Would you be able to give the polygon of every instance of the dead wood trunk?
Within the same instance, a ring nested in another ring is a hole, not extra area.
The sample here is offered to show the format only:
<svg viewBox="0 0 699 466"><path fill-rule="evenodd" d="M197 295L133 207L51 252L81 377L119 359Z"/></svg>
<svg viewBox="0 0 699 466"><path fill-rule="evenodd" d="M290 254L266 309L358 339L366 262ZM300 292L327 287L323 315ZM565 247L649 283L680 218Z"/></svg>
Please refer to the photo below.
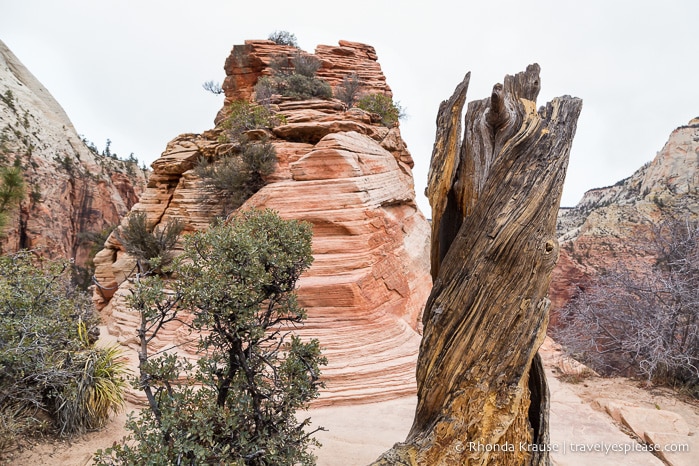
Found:
<svg viewBox="0 0 699 466"><path fill-rule="evenodd" d="M424 331L417 368L418 400L414 422L407 439L379 458L374 465L549 465L548 451L534 451L548 448L548 387L537 350L544 339L548 320L549 301L547 297L550 275L558 256L555 226L570 149L583 101L569 96L557 98L537 111L535 101L539 91L539 65L530 65L525 72L505 78L504 85L496 84L490 98L469 103L466 114L463 143L460 138L462 113L470 75L456 88L454 95L440 106L427 192L432 206L432 270L434 285L423 315Z"/></svg>

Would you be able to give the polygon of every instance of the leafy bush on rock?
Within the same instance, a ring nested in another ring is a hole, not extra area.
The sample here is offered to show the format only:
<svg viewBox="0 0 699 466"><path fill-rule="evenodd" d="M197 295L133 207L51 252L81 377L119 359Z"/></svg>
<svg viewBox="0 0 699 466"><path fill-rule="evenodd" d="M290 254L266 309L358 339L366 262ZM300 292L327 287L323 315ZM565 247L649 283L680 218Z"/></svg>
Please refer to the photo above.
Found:
<svg viewBox="0 0 699 466"><path fill-rule="evenodd" d="M264 128L271 128L279 124L283 121L278 117L268 108L262 105L258 105L241 100L233 102L229 107L227 118L222 122L221 126L225 133L227 141L236 141L241 139L246 131Z"/></svg>
<svg viewBox="0 0 699 466"><path fill-rule="evenodd" d="M371 113L375 113L379 115L381 119L381 123L389 128L397 125L398 121L405 116L405 114L399 103L393 101L391 97L385 94L374 93L362 96L357 103L357 107Z"/></svg>
<svg viewBox="0 0 699 466"><path fill-rule="evenodd" d="M321 66L320 60L314 56L299 51L292 57L276 57L270 65L273 75L260 78L255 86L255 92L259 101L263 100L259 96L280 95L295 100L328 99L332 98L332 88L327 82L316 77L316 72Z"/></svg>

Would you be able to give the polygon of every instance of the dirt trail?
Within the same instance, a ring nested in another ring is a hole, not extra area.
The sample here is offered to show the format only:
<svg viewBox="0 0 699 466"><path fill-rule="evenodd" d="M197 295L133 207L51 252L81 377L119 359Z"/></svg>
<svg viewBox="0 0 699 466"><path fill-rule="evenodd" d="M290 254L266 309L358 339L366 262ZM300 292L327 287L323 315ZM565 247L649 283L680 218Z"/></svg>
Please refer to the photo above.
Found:
<svg viewBox="0 0 699 466"><path fill-rule="evenodd" d="M542 350L549 378L552 398L551 409L551 447L559 450L552 452L553 464L562 466L643 465L656 465L669 464L680 466L699 464L699 402L684 399L668 389L641 387L638 382L621 378L602 378L594 376L583 378L563 376L562 367L570 373L570 364L563 363L555 345L547 342ZM300 414L311 416L314 425L327 428L327 432L319 432L318 437L323 446L317 453L319 466L341 466L366 465L397 442L404 439L412 423L415 404L415 397L404 397L378 403L318 408ZM33 448L15 452L10 464L18 466L34 466L48 464L67 466L82 466L91 464L91 455L98 449L107 447L125 435L124 423L127 415L123 413L111 421L105 429L69 441L56 441L38 444ZM690 452L668 452L661 458L646 451L616 452L602 450L614 448L639 449L643 448L632 428L608 414L609 406L621 409L637 429L653 432L658 429L678 429L684 432L662 432L658 437L672 444L685 443L690 446ZM675 419L675 424L669 428L662 423L665 418ZM560 379L577 379L576 383L565 382ZM650 412L653 416L630 416ZM126 410L132 410L136 407L130 404Z"/></svg>

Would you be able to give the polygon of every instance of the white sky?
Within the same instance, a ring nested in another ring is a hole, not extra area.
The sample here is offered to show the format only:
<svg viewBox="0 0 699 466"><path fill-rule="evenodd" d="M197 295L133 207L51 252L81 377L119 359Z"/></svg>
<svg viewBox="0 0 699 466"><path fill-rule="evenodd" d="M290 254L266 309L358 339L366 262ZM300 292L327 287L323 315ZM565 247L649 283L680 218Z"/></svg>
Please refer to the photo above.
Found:
<svg viewBox="0 0 699 466"><path fill-rule="evenodd" d="M200 132L210 128L223 100L201 89L206 80L224 81L223 64L233 45L248 39L264 39L275 30L294 32L302 49L312 52L318 44L336 45L340 39L372 44L395 98L409 114L400 128L416 163L414 171L418 203L429 218L429 205L423 195L435 131L435 116L441 101L448 98L468 70L472 72L468 101L488 97L493 84L537 61L542 67L539 106L564 93L582 98L584 103L572 152L562 203L565 207L576 204L587 189L609 185L631 174L660 150L673 129L699 115L699 3L695 0L605 0L417 1L357 0L340 2L301 0L228 1L211 0L0 0L0 37L63 106L78 131L102 149L109 137L112 151L125 158L132 152L148 165L160 155L168 141L183 132Z"/></svg>

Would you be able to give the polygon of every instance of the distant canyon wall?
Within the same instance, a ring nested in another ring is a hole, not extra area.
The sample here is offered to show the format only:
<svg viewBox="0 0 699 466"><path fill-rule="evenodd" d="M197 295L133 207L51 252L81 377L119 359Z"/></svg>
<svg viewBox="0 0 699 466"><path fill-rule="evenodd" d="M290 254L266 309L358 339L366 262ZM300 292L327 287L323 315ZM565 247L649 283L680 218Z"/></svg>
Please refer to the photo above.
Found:
<svg viewBox="0 0 699 466"><path fill-rule="evenodd" d="M589 190L577 206L571 209L561 209L558 221L558 232L561 245L560 259L554 272L550 292L553 310L561 308L580 291L590 286L606 271L612 271L621 265L631 271L641 272L654 263L655 257L642 247L643 243L649 241L651 229L670 217L696 219L699 215L699 118L695 118L688 123L675 129L664 146L651 161L639 169L631 176L609 187ZM555 326L555 311L551 323Z"/></svg>
<svg viewBox="0 0 699 466"><path fill-rule="evenodd" d="M20 166L25 183L25 195L19 206L12 210L7 227L0 238L0 246L5 253L25 248L33 250L44 257L72 259L79 265L86 265L92 245L90 238L117 224L136 202L144 189L147 174L136 164L101 156L92 151L78 135L67 115L45 87L31 74L5 44L0 41L0 161L0 166Z"/></svg>

